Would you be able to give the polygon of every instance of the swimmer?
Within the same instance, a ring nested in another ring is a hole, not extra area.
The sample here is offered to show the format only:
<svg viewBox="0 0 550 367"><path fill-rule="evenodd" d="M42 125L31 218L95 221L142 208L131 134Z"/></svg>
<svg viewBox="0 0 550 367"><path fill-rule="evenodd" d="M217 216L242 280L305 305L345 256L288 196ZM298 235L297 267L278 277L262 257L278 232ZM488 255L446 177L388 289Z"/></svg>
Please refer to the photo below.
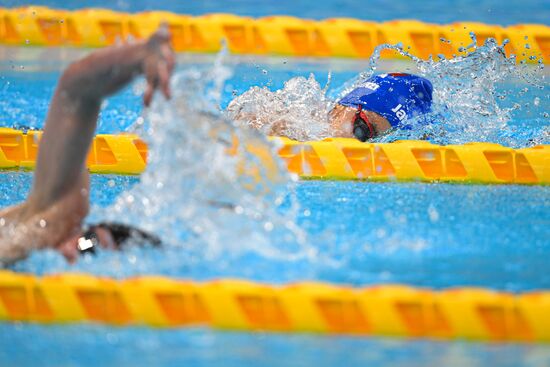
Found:
<svg viewBox="0 0 550 367"><path fill-rule="evenodd" d="M407 128L405 121L409 119L429 112L431 108L432 96L432 84L425 78L411 74L399 73L390 73L373 76L339 100L328 114L328 121L330 125L330 135L334 137L356 138L363 142L385 133L393 128ZM268 117L274 121L267 121L254 114L244 113L240 110L236 98L228 107L229 116L253 128L264 131L268 135L287 136L289 121L280 121L280 116L273 115ZM246 93L255 93L254 89Z"/></svg>
<svg viewBox="0 0 550 367"><path fill-rule="evenodd" d="M147 85L143 98L144 106L150 105L155 90L160 90L167 100L171 94L168 82L176 61L170 44L170 34L165 26L161 26L149 39L134 43L111 47L96 51L69 66L61 76L51 102L39 148L35 173L30 194L24 203L0 210L0 264L9 264L24 258L33 251L50 248L60 251L69 261L74 261L80 252L90 252L97 246L115 248L132 236L156 244L160 241L154 236L132 227L111 223L103 223L83 229L83 222L89 211L89 175L86 168L86 159L94 134L101 105L104 99L120 90L141 73L146 77Z"/></svg>

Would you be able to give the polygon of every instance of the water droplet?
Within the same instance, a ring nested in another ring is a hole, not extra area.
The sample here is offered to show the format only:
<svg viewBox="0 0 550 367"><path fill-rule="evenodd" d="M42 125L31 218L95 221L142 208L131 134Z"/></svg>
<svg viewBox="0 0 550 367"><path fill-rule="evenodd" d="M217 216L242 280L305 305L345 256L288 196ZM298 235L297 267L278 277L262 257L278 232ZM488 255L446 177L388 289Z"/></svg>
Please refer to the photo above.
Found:
<svg viewBox="0 0 550 367"><path fill-rule="evenodd" d="M112 188L113 187L115 186L115 181L111 179L111 181L110 179L107 183L108 186Z"/></svg>
<svg viewBox="0 0 550 367"><path fill-rule="evenodd" d="M535 97L533 102L534 106L539 106L540 102L540 98L539 97Z"/></svg>
<svg viewBox="0 0 550 367"><path fill-rule="evenodd" d="M378 238L382 238L385 237L387 232L386 231L384 228L380 228L376 230L376 235Z"/></svg>
<svg viewBox="0 0 550 367"><path fill-rule="evenodd" d="M39 225L41 228L45 228L47 224L46 220L42 219L39 221Z"/></svg>
<svg viewBox="0 0 550 367"><path fill-rule="evenodd" d="M528 49L532 48L531 47L530 44L525 44L525 48Z"/></svg>
<svg viewBox="0 0 550 367"><path fill-rule="evenodd" d="M269 72L265 69L262 69L262 74L267 75L268 73Z"/></svg>

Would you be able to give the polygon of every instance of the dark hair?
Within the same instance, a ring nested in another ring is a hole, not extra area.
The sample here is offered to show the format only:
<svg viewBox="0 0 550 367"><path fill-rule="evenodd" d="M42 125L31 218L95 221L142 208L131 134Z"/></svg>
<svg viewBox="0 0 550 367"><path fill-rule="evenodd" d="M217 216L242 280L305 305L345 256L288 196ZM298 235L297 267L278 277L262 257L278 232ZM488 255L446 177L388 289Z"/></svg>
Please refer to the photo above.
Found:
<svg viewBox="0 0 550 367"><path fill-rule="evenodd" d="M129 240L135 241L137 245L149 244L156 247L161 246L161 241L159 237L132 226L118 223L103 222L98 224L88 226L84 231L82 237L79 238L79 250L81 254L86 253L94 254L97 247L101 245L99 238L96 232L97 227L110 231L116 246L119 248L125 244ZM84 240L85 247L80 248L80 241Z"/></svg>
<svg viewBox="0 0 550 367"><path fill-rule="evenodd" d="M145 243L150 244L154 246L158 246L162 243L159 237L150 233L135 227L119 223L107 222L103 222L93 226L92 228L97 228L97 227L109 230L112 235L115 242L120 245L129 240L134 240Z"/></svg>

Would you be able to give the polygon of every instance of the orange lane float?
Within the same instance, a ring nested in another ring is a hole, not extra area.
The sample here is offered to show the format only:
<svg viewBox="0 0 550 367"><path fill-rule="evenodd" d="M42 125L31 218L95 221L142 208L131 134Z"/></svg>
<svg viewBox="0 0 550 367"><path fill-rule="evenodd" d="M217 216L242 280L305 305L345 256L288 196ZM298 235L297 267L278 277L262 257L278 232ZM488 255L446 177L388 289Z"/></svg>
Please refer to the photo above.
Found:
<svg viewBox="0 0 550 367"><path fill-rule="evenodd" d="M458 22L446 25L426 23L415 20L397 20L380 23L347 18L338 18L316 21L287 16L270 16L257 19L229 14L209 14L196 17L161 11L154 11L132 14L103 9L85 9L73 11L60 10L37 6L16 8L0 8L0 43L9 45L91 47L102 47L131 38L146 38L162 23L167 23L171 31L175 50L179 52L218 52L224 39L231 52L237 54L368 58L376 46L383 43L402 43L405 50L423 58L442 54L448 57L465 53L461 49L471 44L470 32L477 34L477 43L482 44L489 36L501 43L506 39L510 41L506 51L518 55L518 60L533 63L541 59L550 59L550 27L542 24L520 24L507 27L471 22ZM400 54L386 49L382 54L382 58L402 58Z"/></svg>
<svg viewBox="0 0 550 367"><path fill-rule="evenodd" d="M208 326L219 329L255 331L298 332L431 338L494 341L550 342L550 292L544 291L514 294L477 288L457 288L438 291L401 285L386 285L358 288L321 283L307 282L276 286L241 280L225 279L201 283L155 276L148 276L122 280L103 278L80 274L65 274L40 277L0 270L0 322L36 322L49 324L87 322L117 325L146 325L156 327L181 327Z"/></svg>
<svg viewBox="0 0 550 367"><path fill-rule="evenodd" d="M363 143L353 139L330 138L321 141L299 142L284 138L271 137L278 147L279 157L285 161L290 172L294 173L305 179L333 179L354 180L444 182L466 183L503 184L540 184L545 185L550 183L550 146L543 145L530 148L514 149L491 143L469 143L462 145L438 146L425 141L400 141L392 143ZM140 174L146 168L147 144L136 135L123 134L119 135L97 135L94 139L87 160L89 170L93 173ZM30 169L34 167L41 132L37 131L24 132L7 128L0 128L0 169Z"/></svg>

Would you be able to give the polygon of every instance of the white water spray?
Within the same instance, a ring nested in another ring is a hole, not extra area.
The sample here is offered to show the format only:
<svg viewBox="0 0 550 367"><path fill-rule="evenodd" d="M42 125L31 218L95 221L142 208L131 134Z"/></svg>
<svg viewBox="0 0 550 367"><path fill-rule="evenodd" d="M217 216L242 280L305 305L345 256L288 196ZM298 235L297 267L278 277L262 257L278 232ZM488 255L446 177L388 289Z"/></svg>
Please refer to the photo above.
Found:
<svg viewBox="0 0 550 367"><path fill-rule="evenodd" d="M403 50L402 46L385 44L378 46L369 60L369 67L358 75L338 87L326 92L312 76L307 79L300 77L290 79L281 90L272 92L265 88L254 87L232 101L228 108L228 115L242 124L261 129L264 133L271 134L275 133L299 140L316 140L332 135L327 115L336 101L372 76L378 68L381 52L390 49L403 55L415 64L421 75L429 79L434 86L433 112L428 116L422 116L422 123L411 119L406 123L415 127L411 130L398 130L377 139L385 142L400 139L422 139L428 137L431 141L441 144L460 144L472 141L489 141L511 146L529 145L524 137L515 134L517 128L508 126L512 112L522 106L502 107L498 102L510 97L500 90L498 85L511 80L526 83L533 89L545 89L544 77L540 71L544 66L541 62L535 68L517 64L514 56L507 57L504 53L506 42L501 45L489 37L482 46L477 46L475 35L471 33L472 43L460 51L467 54L447 59L442 55L438 56L439 60L423 60ZM547 142L550 129L549 123L539 131L540 139L531 139L533 144ZM425 125L426 118L434 123Z"/></svg>
<svg viewBox="0 0 550 367"><path fill-rule="evenodd" d="M218 112L220 91L231 72L218 61L213 69L204 71L190 68L174 76L172 85L173 97L169 103L158 98L137 130L143 131L149 147L148 164L139 184L121 195L114 204L105 209L96 208L96 216L131 224L158 234L167 245L178 247L203 259L229 258L245 253L288 260L314 256L314 250L306 245L305 234L294 224L297 208L292 196L293 181L276 157L273 147L262 134L248 129L238 129Z"/></svg>

